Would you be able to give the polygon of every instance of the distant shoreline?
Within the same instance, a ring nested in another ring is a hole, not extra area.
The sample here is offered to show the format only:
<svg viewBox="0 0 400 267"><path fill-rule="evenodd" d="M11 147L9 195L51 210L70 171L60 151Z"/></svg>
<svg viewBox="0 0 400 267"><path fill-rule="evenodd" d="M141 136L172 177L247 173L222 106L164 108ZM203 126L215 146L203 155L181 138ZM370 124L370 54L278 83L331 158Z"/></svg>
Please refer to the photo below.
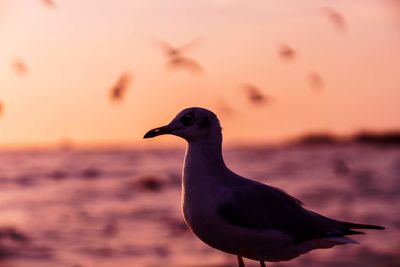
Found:
<svg viewBox="0 0 400 267"><path fill-rule="evenodd" d="M303 135L293 141L289 142L293 144L316 145L326 145L347 144L351 143L358 144L366 144L384 146L400 146L400 130L395 130L393 131L385 131L381 132L369 131L360 131L351 135L347 136L341 136L330 133L311 133Z"/></svg>
<svg viewBox="0 0 400 267"><path fill-rule="evenodd" d="M266 141L250 143L242 142L230 143L226 144L225 148L242 148L244 147L253 148L280 147L302 145L303 146L331 146L356 144L361 145L371 145L388 147L393 146L395 147L400 146L400 130L380 131L372 131L364 130L348 135L341 135L330 132L311 132L300 135L298 137L290 138L285 141L275 143ZM99 142L89 143L74 143L72 140L67 142L53 143L46 144L42 143L34 144L0 144L0 151L23 151L54 150L58 151L63 150L127 150L162 150L166 149L177 150L185 148L184 141L181 145L175 144L156 144L152 143L148 144L135 144L131 142L119 143L103 143Z"/></svg>

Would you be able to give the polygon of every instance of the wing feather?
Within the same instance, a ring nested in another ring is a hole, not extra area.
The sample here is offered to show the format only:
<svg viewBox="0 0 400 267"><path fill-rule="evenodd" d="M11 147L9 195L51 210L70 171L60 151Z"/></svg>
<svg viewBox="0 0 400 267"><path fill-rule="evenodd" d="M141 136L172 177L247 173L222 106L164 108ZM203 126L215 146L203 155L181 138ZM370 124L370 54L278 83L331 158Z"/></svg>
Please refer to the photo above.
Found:
<svg viewBox="0 0 400 267"><path fill-rule="evenodd" d="M219 210L221 216L228 222L237 226L261 230L274 229L283 232L292 236L295 242L299 242L312 239L319 238L340 236L350 234L357 234L362 232L353 231L347 228L344 223L323 216L303 208L300 201L277 188L256 182L248 182L234 188L222 204Z"/></svg>

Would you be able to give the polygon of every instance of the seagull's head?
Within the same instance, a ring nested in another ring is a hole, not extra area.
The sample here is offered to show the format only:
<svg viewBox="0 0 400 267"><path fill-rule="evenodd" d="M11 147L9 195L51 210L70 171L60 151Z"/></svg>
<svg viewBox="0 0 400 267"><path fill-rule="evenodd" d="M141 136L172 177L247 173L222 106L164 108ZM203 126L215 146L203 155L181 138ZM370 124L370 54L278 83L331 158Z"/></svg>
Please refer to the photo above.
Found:
<svg viewBox="0 0 400 267"><path fill-rule="evenodd" d="M221 129L219 121L217 117L214 113L209 110L203 108L195 107L190 107L192 108L187 108L178 113L174 119L167 125L161 127L155 128L147 132L144 136L144 138L152 138L160 135L169 134L175 135L180 137L184 139L189 142L195 142L199 141L212 140L221 137Z"/></svg>

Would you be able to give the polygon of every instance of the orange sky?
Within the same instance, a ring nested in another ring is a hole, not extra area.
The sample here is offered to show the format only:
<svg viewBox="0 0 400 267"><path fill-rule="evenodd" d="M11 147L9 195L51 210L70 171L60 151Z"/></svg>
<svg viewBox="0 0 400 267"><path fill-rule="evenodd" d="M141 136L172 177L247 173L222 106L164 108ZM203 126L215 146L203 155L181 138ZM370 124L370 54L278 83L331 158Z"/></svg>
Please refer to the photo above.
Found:
<svg viewBox="0 0 400 267"><path fill-rule="evenodd" d="M241 142L270 142L281 141L307 131L327 130L342 134L364 129L378 130L400 128L400 38L398 13L385 4L390 1L374 0L353 1L265 0L246 1L238 0L210 0L196 1L174 0L151 1L111 0L86 1L76 0L58 0L55 8L47 7L38 0L0 0L0 100L5 107L0 119L0 146L56 143L67 139L82 144L138 144L159 142L160 140L142 141L142 136L148 129L165 124L183 107L200 106L210 108L219 113L221 103L228 103L236 112L231 116L220 114L225 140L230 143ZM164 67L165 57L153 39L160 38L178 46L196 37L201 37L199 45L187 51L187 55L199 61L205 70L204 75L193 75L184 71L171 72ZM122 103L110 103L107 91L124 71L134 74L134 81ZM273 102L267 106L254 107L249 104L240 87L243 82L259 86L264 93L273 96ZM339 10L347 19L348 33L337 32L320 11L325 4ZM308 71L318 71L324 79L325 87L322 92L313 92L305 81ZM284 62L277 55L277 46L282 43L289 43L299 54L294 62ZM17 75L12 68L13 62L20 57L30 69L26 75ZM162 137L161 142L175 142L176 138Z"/></svg>

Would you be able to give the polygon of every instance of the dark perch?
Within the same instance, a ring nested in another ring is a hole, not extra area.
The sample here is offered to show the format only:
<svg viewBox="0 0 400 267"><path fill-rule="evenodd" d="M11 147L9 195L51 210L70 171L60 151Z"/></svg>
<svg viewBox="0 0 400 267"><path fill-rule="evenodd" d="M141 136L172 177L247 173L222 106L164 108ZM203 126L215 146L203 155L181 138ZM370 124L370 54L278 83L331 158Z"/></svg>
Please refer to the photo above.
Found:
<svg viewBox="0 0 400 267"><path fill-rule="evenodd" d="M238 261L239 267L245 267L244 262L241 256L238 255L237 257Z"/></svg>
<svg viewBox="0 0 400 267"><path fill-rule="evenodd" d="M238 255L237 256L239 266L237 267L245 267L245 265L242 257ZM263 262L265 261L260 261L260 263L261 267L266 267L265 263Z"/></svg>

